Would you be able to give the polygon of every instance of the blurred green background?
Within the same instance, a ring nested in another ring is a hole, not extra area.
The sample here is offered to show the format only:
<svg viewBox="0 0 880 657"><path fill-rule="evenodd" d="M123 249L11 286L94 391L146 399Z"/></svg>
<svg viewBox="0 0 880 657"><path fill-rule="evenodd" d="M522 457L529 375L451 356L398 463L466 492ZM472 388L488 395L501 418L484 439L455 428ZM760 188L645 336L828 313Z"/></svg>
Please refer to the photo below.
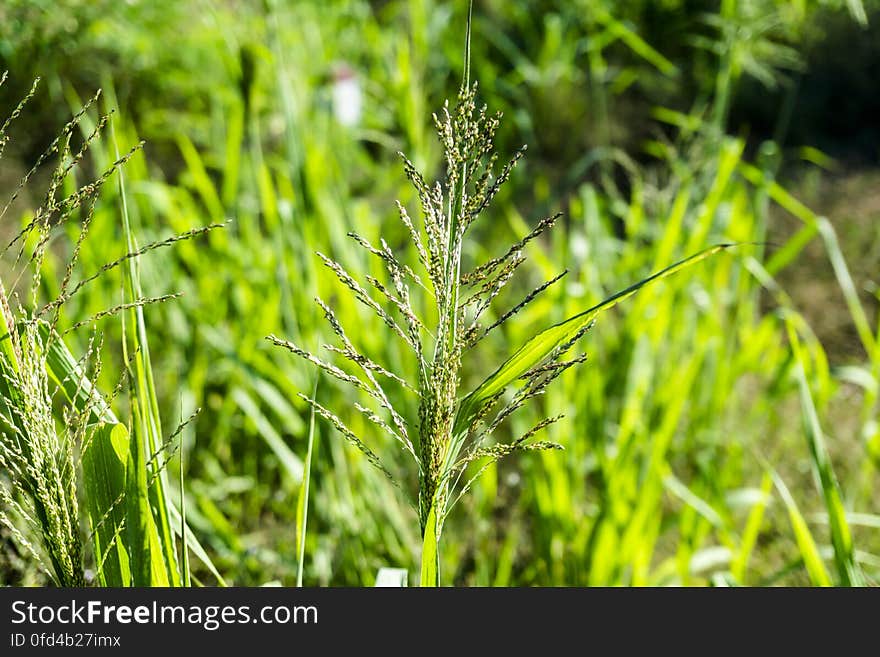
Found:
<svg viewBox="0 0 880 657"><path fill-rule="evenodd" d="M590 358L512 426L521 433L542 414L567 414L548 435L566 451L513 457L491 468L456 509L444 536L443 579L458 585L847 584L844 561L853 559L870 583L880 577L880 466L878 309L880 300L880 3L851 1L555 0L476 0L472 58L482 102L505 113L498 141L502 155L528 143L528 154L476 232L467 257L490 258L549 213L564 210L564 224L532 249L508 302L567 267L572 273L465 363L474 384L535 330L574 313L681 257L720 240L750 243L638 296L601 320L582 343ZM14 128L0 171L4 199L75 110L100 87L122 150L143 138L146 147L123 169L141 244L214 222L231 222L223 229L142 259L144 293L184 292L183 298L147 309L151 351L166 427L203 408L182 434L188 520L228 582L243 585L295 582L295 502L305 456L308 412L295 394L312 390L315 371L263 339L272 332L313 350L331 338L313 296L329 300L342 320L362 329L351 337L378 361L407 369L394 342L322 272L312 252L323 251L354 271L380 273L345 233L404 244L393 201L417 207L396 153L399 149L432 176L443 172L431 118L460 82L467 3L429 0L319 1L7 0L0 5L0 71L10 71L0 101L5 116L40 76L41 87ZM417 515L391 485L320 421L313 468L304 583L311 585L371 585L382 565L417 570L419 541ZM83 277L126 252L114 185L106 188L80 262ZM317 395L393 465L405 460L351 410L349 392L322 378ZM119 300L120 281L111 274L67 303L63 323L71 324ZM43 581L3 531L2 580L35 583ZM32 183L4 219L0 237L14 236L41 192ZM835 489L842 496L854 548L847 549L833 519ZM93 146L87 163L97 171L115 158L111 142ZM59 282L75 233L52 244ZM108 359L119 364L119 327L105 324ZM83 349L86 335L71 337L73 350ZM412 491L415 473L398 473Z"/></svg>

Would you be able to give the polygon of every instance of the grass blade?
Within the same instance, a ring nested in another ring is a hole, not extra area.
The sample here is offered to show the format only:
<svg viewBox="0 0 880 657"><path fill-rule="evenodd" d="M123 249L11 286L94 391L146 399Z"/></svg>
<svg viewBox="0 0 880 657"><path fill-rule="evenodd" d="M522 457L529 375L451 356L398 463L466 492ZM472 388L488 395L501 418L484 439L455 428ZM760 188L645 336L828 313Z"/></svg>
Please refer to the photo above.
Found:
<svg viewBox="0 0 880 657"><path fill-rule="evenodd" d="M495 395L536 365L556 348L572 338L582 329L591 323L603 312L612 308L645 287L664 279L713 255L731 246L730 244L720 244L705 249L666 268L626 288L587 310L544 330L533 337L522 346L491 375L461 401L455 421L453 433L458 434L465 430L472 419L485 403ZM453 454L447 454L447 465L457 457L457 451Z"/></svg>
<svg viewBox="0 0 880 657"><path fill-rule="evenodd" d="M189 563L187 537L185 495L184 479L183 474L184 469L183 456L183 451L181 448L179 460L179 481L180 503L180 536L182 545L181 549L182 553L182 566L183 584L186 588L191 586L190 568Z"/></svg>
<svg viewBox="0 0 880 657"><path fill-rule="evenodd" d="M123 343L125 352L130 348L134 356L133 397L132 403L134 428L131 453L133 464L144 471L129 472L129 494L138 496L136 500L130 500L133 514L147 514L138 521L138 527L128 527L138 546L149 551L143 554L149 566L143 565L139 570L141 577L149 576L151 582L162 582L166 586L181 586L180 573L168 509L172 505L168 497L168 485L163 463L157 462L151 467L147 456L159 453L163 440L145 321L142 305L128 310L128 322L123 318ZM129 252L137 250L132 230L123 173L120 169L117 173L124 238ZM137 258L128 259L124 272L124 298L127 303L142 297ZM118 157L119 150L116 140L115 131L111 125L113 145ZM159 574L160 564L165 573Z"/></svg>
<svg viewBox="0 0 880 657"><path fill-rule="evenodd" d="M227 583L209 556L206 550L201 544L191 529L187 526L181 540L185 540L188 550L191 551L216 579L220 586L226 587ZM173 506L169 508L169 516L175 527L182 527L183 515ZM180 531L175 528L175 532Z"/></svg>
<svg viewBox="0 0 880 657"><path fill-rule="evenodd" d="M746 577L746 570L751 555L756 545L762 523L769 500L769 494L773 484L773 479L765 473L760 490L762 495L749 512L741 538L739 548L733 558L731 565L731 573L737 582L745 583Z"/></svg>
<svg viewBox="0 0 880 657"><path fill-rule="evenodd" d="M302 587L305 555L305 542L307 525L309 485L315 433L315 409L312 405L310 415L307 450L305 462L303 468L303 474L298 497L296 523L296 543L298 556L297 571L297 587ZM317 374L312 395L313 400L317 396L318 376Z"/></svg>
<svg viewBox="0 0 880 657"><path fill-rule="evenodd" d="M81 458L82 463L86 510L93 535L95 557L99 566L97 574L98 580L103 586L123 587L132 583L128 552L119 532L126 517L124 504L130 436L125 426L121 424L101 424L96 428L88 445Z"/></svg>
<svg viewBox="0 0 880 657"><path fill-rule="evenodd" d="M264 415L251 395L244 388L237 387L232 390L232 398L241 410L255 425L258 433L263 439L278 459L280 463L293 482L302 482L305 469L303 462L290 448L268 418Z"/></svg>
<svg viewBox="0 0 880 657"><path fill-rule="evenodd" d="M842 501L840 489L824 441L824 437L811 391L805 375L807 357L791 320L787 319L786 324L790 342L796 361L795 375L798 381L802 410L802 417L815 477L823 497L828 515L835 562L841 586L864 586L863 577L855 560L851 533Z"/></svg>
<svg viewBox="0 0 880 657"><path fill-rule="evenodd" d="M126 517L126 538L131 558L132 585L137 586L169 586L170 583L158 529L151 510L144 442L140 436L143 430L135 429L129 442L129 452L126 470L127 477L125 503ZM135 427L141 424L141 412L136 404L133 408L133 420Z"/></svg>
<svg viewBox="0 0 880 657"><path fill-rule="evenodd" d="M428 515L424 534L421 560L420 583L420 587L435 587L439 586L439 556L438 545L440 533L437 521L436 504L433 504Z"/></svg>
<svg viewBox="0 0 880 657"><path fill-rule="evenodd" d="M832 587L832 580L826 569L818 548L806 522L789 490L779 475L774 470L771 474L775 485L781 496L786 507L795 537L803 562L813 586Z"/></svg>

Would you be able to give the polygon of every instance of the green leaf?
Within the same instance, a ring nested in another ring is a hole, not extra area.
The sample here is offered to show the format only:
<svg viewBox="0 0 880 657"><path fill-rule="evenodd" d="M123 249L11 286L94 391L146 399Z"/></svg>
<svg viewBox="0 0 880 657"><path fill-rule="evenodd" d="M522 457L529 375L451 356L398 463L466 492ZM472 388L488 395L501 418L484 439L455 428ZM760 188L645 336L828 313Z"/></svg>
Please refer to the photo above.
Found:
<svg viewBox="0 0 880 657"><path fill-rule="evenodd" d="M795 371L800 393L803 425L809 448L814 475L823 497L828 516L835 562L841 586L864 586L864 580L855 559L851 532L843 505L840 488L827 451L814 400L805 374L807 356L791 320L787 319L786 323L789 339L797 364Z"/></svg>
<svg viewBox="0 0 880 657"><path fill-rule="evenodd" d="M178 134L177 140L180 151L188 168L193 185L208 209L213 220L222 223L225 219L225 212L216 188L205 167L202 157L190 139L182 134Z"/></svg>
<svg viewBox="0 0 880 657"><path fill-rule="evenodd" d="M131 440L127 468L126 499L126 538L130 551L133 586L170 586L157 525L151 511L144 443L135 433ZM136 404L133 409L135 423L140 422L140 413Z"/></svg>
<svg viewBox="0 0 880 657"><path fill-rule="evenodd" d="M444 462L447 469L454 463L465 437L466 430L473 418L492 397L537 365L556 348L572 338L582 329L594 321L600 313L610 309L648 285L655 283L699 262L731 246L730 244L720 244L705 249L666 268L632 285L590 308L540 332L525 343L492 374L460 402L453 429L453 437Z"/></svg>
<svg viewBox="0 0 880 657"><path fill-rule="evenodd" d="M741 538L739 548L734 556L731 566L731 571L734 577L738 582L745 583L746 579L746 570L750 558L758 539L761 527L769 500L769 494L772 487L773 481L769 474L765 474L762 480L760 491L762 493L749 512Z"/></svg>
<svg viewBox="0 0 880 657"><path fill-rule="evenodd" d="M289 447L272 423L263 413L251 395L243 387L235 387L232 391L232 398L247 418L253 422L259 435L266 443L278 459L284 470L290 477L292 482L301 483L304 476L304 466L302 461Z"/></svg>
<svg viewBox="0 0 880 657"><path fill-rule="evenodd" d="M438 548L440 527L438 523L438 518L436 512L436 501L430 509L427 520L424 534L421 560L420 587L439 587L439 555Z"/></svg>
<svg viewBox="0 0 880 657"><path fill-rule="evenodd" d="M130 437L124 424L103 424L97 426L82 456L82 463L86 510L93 535L94 550L98 564L98 579L102 586L122 587L131 584L131 574L128 554L120 531L125 520L126 467Z"/></svg>
<svg viewBox="0 0 880 657"><path fill-rule="evenodd" d="M779 492L787 509L797 545L798 545L807 572L813 585L827 587L832 586L832 582L823 562L818 548L806 522L789 490L777 473L771 472L775 486Z"/></svg>
<svg viewBox="0 0 880 657"><path fill-rule="evenodd" d="M631 49L635 53L660 71L664 76L675 76L679 73L678 69L674 64L646 42L634 31L628 28L624 22L615 19L608 10L597 4L591 7L591 11L597 20L604 24L611 33Z"/></svg>
<svg viewBox="0 0 880 657"><path fill-rule="evenodd" d="M40 326L44 342L48 342L47 355L47 368L50 379L60 386L65 397L81 411L91 396L96 396L92 408L101 409L100 415L93 412L92 420L100 423L89 447L83 455L86 506L93 529L126 486L129 442L133 439L125 426L119 422L99 392L90 385L65 343L55 334L49 339L49 325L42 322ZM128 533L124 531L117 541L118 549L123 551L125 565L118 570L113 565L109 554L104 567L109 569L106 582L111 586L128 586L131 580L128 552L131 546ZM187 547L225 587L225 582L201 544L187 526L185 533ZM97 472L115 472L121 469L123 480L118 482L115 475L105 491L96 490ZM115 513L121 518L129 513L131 505L140 510L149 508L127 496L119 503ZM104 531L95 536L97 554L102 554L113 534ZM175 522L174 533L179 536L181 515L174 506L168 506L170 521ZM138 525L145 527L151 524L139 519ZM135 543L142 548L144 542L138 537ZM109 518L103 522L108 526L115 521ZM113 577L121 577L118 583L113 583Z"/></svg>

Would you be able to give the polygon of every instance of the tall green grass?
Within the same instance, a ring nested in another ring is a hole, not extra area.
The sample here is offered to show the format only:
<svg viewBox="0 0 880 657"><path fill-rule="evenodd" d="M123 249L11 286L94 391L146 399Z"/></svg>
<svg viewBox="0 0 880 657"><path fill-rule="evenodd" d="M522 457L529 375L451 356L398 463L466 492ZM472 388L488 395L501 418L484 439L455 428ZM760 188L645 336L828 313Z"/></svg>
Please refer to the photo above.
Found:
<svg viewBox="0 0 880 657"><path fill-rule="evenodd" d="M169 518L171 506L163 479L168 443L163 437L152 382L143 307L171 297L145 297L139 288L138 257L185 236L137 248L132 239L120 170L140 146L116 157L92 179L76 180L87 173L82 164L89 149L95 147L110 117L105 113L76 140L76 132L87 122L86 113L97 97L85 104L20 182L13 196L28 188L41 163L56 160L43 204L23 219L24 226L4 247L4 255L16 254L9 272L11 298L3 291L2 409L3 429L0 450L4 471L2 520L19 543L33 555L58 586L83 586L87 566L97 584L113 586L180 585L189 573L181 573ZM81 273L79 259L95 218L95 203L107 181L117 175L122 202L120 209L127 250L88 274ZM98 378L104 366L102 325L121 314L128 314L133 327L123 328L125 362L133 367L129 426L119 421L110 406L131 376L125 370L116 373L116 384L109 399L99 392ZM118 295L119 301L67 327L64 315L67 304L96 280L124 267L125 284ZM59 281L47 281L58 273L46 264L50 246L66 228L73 241ZM85 327L92 329L82 358L75 360L64 339L69 333ZM30 283L20 289L28 296L14 313L9 304L18 298L18 280L28 273ZM23 111L28 96L13 113L0 135L5 144L10 123ZM196 547L207 564L211 563L200 546Z"/></svg>
<svg viewBox="0 0 880 657"><path fill-rule="evenodd" d="M730 3L700 28L694 59L708 70L691 108L657 109L656 120L669 123L662 136L622 152L630 90L656 99L690 73L670 45L641 34L614 3L580 2L552 6L538 23L526 4L503 11L490 2L476 16L475 74L488 105L506 109L498 140L504 151L525 141L534 146L462 252L468 263L492 259L501 240L513 242L530 233L534 217L566 213L549 237L530 243L527 263L497 301L513 303L566 268L570 273L485 339L463 373L462 392L472 391L515 350L543 328L577 314L669 264L720 241L755 243L702 262L684 276L667 278L602 318L589 335L586 367L571 371L497 437L512 441L546 417L566 414L545 436L566 449L490 464L448 518L439 557L445 582L460 584L718 584L845 582L845 571L876 579L876 506L878 353L876 317L847 268L832 230L786 190L772 152L724 135L728 101L749 75L785 85L788 50L761 54L776 43L794 43L796 3ZM415 375L415 368L384 334L382 325L324 275L310 252L317 249L345 267L383 280L382 264L345 236L351 231L397 250L408 237L394 215L394 198L413 209L419 200L403 179L394 152L402 149L431 179L439 173L441 152L431 137L429 110L455 89L463 6L417 0L371 9L364 3L269 3L267 13L233 20L218 6L191 19L193 40L185 54L212 84L192 96L180 95L187 75L168 62L163 90L145 105L110 67L99 82L120 113L113 122L122 150L147 137L148 147L125 165L125 191L133 233L143 245L217 222L227 227L138 261L142 289L152 297L183 292L182 298L146 310L152 380L133 405L157 408L169 428L203 409L179 434L184 476L186 516L220 573L235 583L371 584L381 566L416 567L422 547L418 513L358 451L347 449L320 417L310 431L310 409L296 394L313 390L313 367L283 356L262 338L273 333L315 352L327 333L313 297L323 297L373 360ZM865 352L841 366L816 338L780 286L805 248L826 247L849 316ZM105 184L78 261L86 273L131 250L121 226L119 186ZM418 479L366 417L345 410L349 396L325 377L319 400L366 438L408 490L417 490ZM364 84L366 114L357 128L333 123L327 61L349 61ZM63 306L61 322L68 327L123 300L121 267L81 290ZM45 261L45 298L56 296L75 231L69 223ZM95 387L113 391L128 363L119 349L108 349ZM803 229L783 244L765 244L782 213L802 222ZM56 104L82 105L67 78L50 84ZM112 143L101 140L88 165L100 171L116 159ZM176 487L164 483L172 534L180 527ZM79 330L64 336L72 354L88 353L89 333ZM129 359L136 356L137 318L124 310ZM306 471L309 475L307 533L296 520ZM105 345L122 345L122 324L106 322ZM820 468L813 447L820 434L829 456ZM821 433L810 423L801 369ZM553 150L564 124L573 148ZM207 568L194 558L193 575L213 582ZM407 405L405 394L388 390L391 405ZM171 112L158 98L187 98ZM588 129L566 115L581 107ZM811 474L832 467L840 495L829 478ZM788 336L791 324L803 348L797 352Z"/></svg>

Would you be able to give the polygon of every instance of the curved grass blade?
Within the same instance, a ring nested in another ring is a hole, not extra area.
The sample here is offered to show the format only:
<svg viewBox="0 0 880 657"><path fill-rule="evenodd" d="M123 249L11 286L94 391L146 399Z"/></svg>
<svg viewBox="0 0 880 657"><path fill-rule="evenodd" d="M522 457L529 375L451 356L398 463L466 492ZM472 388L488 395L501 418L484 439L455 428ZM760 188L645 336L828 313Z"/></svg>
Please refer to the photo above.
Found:
<svg viewBox="0 0 880 657"><path fill-rule="evenodd" d="M242 387L235 387L232 392L232 398L244 415L253 422L259 435L273 452L292 482L297 482L301 483L304 475L304 466L302 461L290 448L270 420L266 417L253 397Z"/></svg>
<svg viewBox="0 0 880 657"><path fill-rule="evenodd" d="M670 276L734 245L730 244L719 244L703 250L668 267L632 285L590 308L540 332L525 343L491 375L461 401L455 420L453 434L457 437L465 431L473 418L489 400L545 358L556 348L572 338L597 318L599 314L612 308L645 287ZM447 454L446 465L454 463L461 443Z"/></svg>

